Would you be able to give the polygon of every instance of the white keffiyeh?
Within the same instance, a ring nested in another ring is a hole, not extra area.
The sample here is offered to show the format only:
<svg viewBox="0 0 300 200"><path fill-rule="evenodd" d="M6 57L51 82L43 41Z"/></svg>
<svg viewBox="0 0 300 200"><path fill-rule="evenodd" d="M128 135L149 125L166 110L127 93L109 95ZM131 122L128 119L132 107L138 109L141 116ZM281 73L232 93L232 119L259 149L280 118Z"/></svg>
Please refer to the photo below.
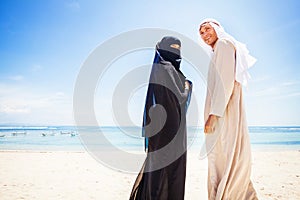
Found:
<svg viewBox="0 0 300 200"><path fill-rule="evenodd" d="M255 58L250 55L248 50L245 44L242 43L233 38L232 36L225 32L224 28L222 27L218 21L214 19L209 18L204 20L200 23L200 28L204 23L208 23L214 28L217 35L218 39L223 39L228 40L234 44L236 51L236 72L235 77L236 81L240 83L245 86L247 86L248 81L250 78L250 76L248 72L248 69L255 64L256 60Z"/></svg>

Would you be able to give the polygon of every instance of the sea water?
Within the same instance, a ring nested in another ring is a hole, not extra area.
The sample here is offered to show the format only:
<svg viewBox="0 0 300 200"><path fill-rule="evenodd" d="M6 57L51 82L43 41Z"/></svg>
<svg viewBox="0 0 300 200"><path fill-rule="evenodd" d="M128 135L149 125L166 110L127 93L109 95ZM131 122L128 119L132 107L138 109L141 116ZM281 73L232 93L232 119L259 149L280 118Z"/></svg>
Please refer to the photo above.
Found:
<svg viewBox="0 0 300 200"><path fill-rule="evenodd" d="M89 148L90 143L85 139L92 135L93 144L109 149L116 148L127 151L144 151L144 139L141 135L142 133L141 127L87 127L65 126L0 126L0 150L33 150L56 151L82 151ZM252 149L280 149L287 149L300 150L300 126L249 126L249 133L251 141ZM204 141L203 127L188 127L187 136L188 134L188 149L194 151L200 151Z"/></svg>

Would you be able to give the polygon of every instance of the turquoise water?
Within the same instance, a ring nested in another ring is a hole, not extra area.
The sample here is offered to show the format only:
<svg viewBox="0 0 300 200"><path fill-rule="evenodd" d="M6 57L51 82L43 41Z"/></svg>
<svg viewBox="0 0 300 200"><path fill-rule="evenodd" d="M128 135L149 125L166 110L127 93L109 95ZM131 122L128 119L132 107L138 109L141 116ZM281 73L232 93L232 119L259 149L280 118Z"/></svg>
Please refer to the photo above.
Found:
<svg viewBox="0 0 300 200"><path fill-rule="evenodd" d="M79 127L81 128L70 126L51 126L39 127L35 126L31 127L27 126L0 126L0 150L62 150L79 151L84 150L84 138L89 135L96 134L95 141L98 137L97 134L104 137L109 143L98 141L94 144L101 145L105 145L110 148L112 147L125 150L129 150L142 151L144 147L144 139L141 135L141 127ZM295 149L300 150L300 126L276 127L270 127L262 126L258 127L254 126L249 128L249 132L251 140L252 148L257 149ZM199 151L201 147L204 137L202 127L188 127L188 143L189 149Z"/></svg>

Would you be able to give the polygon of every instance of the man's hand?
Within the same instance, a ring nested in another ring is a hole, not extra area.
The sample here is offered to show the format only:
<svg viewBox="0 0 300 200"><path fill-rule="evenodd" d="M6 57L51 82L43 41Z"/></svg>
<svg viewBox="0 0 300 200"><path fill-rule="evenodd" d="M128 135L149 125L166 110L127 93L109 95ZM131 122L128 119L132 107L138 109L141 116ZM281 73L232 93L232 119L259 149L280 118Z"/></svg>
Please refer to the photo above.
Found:
<svg viewBox="0 0 300 200"><path fill-rule="evenodd" d="M218 118L217 116L213 115L209 115L209 116L205 124L204 131L204 133L209 134L214 132L215 128Z"/></svg>

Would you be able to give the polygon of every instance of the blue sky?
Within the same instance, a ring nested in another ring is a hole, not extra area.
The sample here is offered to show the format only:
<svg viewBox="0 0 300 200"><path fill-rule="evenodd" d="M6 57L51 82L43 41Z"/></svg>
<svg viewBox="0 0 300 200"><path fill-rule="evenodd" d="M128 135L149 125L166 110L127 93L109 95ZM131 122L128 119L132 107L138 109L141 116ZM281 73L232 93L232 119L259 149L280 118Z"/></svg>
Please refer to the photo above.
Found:
<svg viewBox="0 0 300 200"><path fill-rule="evenodd" d="M218 19L229 33L242 42L246 43L252 55L259 59L250 72L252 77L248 89L244 90L248 121L249 125L300 125L300 104L300 65L298 60L300 48L298 40L300 33L300 26L299 1L273 1L269 0L263 1L254 0L250 1L185 1L96 1L91 0L77 1L50 0L46 1L32 0L0 0L0 124L17 124L70 125L74 124L72 102L74 86L78 74L83 63L95 48L114 36L131 30L143 28L159 28L172 30L180 33L195 41L199 40L198 31L199 22L204 18L211 17ZM133 95L133 105L129 105L130 115L136 124L140 124L145 89L140 89L139 93ZM95 107L96 113L102 125L114 125L113 119L105 115L112 110L105 103L109 103L107 99L100 99L103 109L99 103ZM152 62L152 53L146 52L139 55L140 63L148 64ZM204 89L200 87L194 89L201 100L205 94ZM189 69L185 71L182 65L183 71L194 80L198 80ZM199 101L199 111L203 110L202 101ZM123 65L123 73L131 68ZM118 70L114 70L110 76L117 74ZM201 119L199 125L203 126Z"/></svg>

